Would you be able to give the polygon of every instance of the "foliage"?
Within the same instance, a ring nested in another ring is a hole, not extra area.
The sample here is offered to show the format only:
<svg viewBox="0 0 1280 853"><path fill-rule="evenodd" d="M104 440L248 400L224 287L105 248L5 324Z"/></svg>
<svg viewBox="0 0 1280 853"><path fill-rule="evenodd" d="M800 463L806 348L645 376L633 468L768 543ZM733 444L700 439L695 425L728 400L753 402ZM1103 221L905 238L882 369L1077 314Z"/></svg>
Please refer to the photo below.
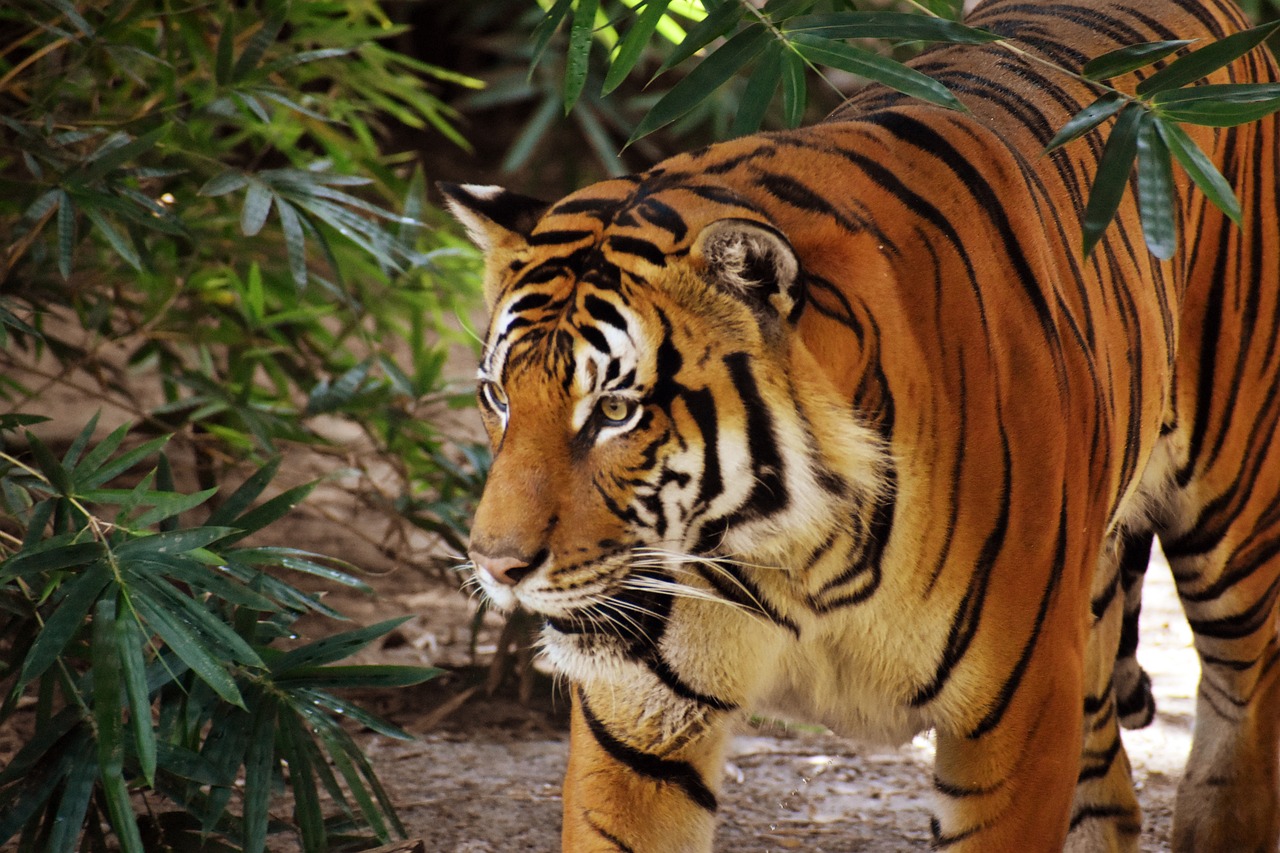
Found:
<svg viewBox="0 0 1280 853"><path fill-rule="evenodd" d="M297 618L310 611L338 616L317 598L267 573L267 569L288 569L367 590L340 562L295 549L246 546L243 539L281 517L311 489L302 485L253 506L272 479L275 462L258 469L198 526L181 526L178 517L211 499L214 489L186 495L173 490L164 437L124 450L125 426L93 445L91 420L60 459L32 433L25 433L31 464L8 451L0 452L0 501L6 522L0 537L0 631L0 684L7 684L0 722L12 716L24 696L35 699L34 734L0 774L0 844L20 833L20 850L74 850L83 832L85 849L108 849L100 827L107 820L124 851L226 849L204 840L210 833L249 851L263 851L267 834L282 828L268 813L274 790L287 781L293 796L293 828L306 851L326 851L354 826L365 825L384 844L393 832L404 833L373 770L340 721L345 717L396 738L409 736L332 694L334 689L415 684L436 674L418 667L333 665L394 627L395 621L353 630L286 650ZM129 488L112 487L115 481L152 457L159 463ZM327 821L320 811L320 789L329 793L341 812ZM134 796L146 802L147 821L134 817ZM33 418L6 417L0 426L10 431ZM229 808L242 768L244 781L236 808ZM153 802L158 795L167 805L157 814Z"/></svg>
<svg viewBox="0 0 1280 853"><path fill-rule="evenodd" d="M395 134L424 131L464 144L434 87L476 82L391 50L386 41L404 32L371 0L170 3L165 0L10 0L0 5L0 418L0 569L0 722L32 707L37 730L0 776L0 841L18 833L22 850L61 850L106 848L105 819L123 849L261 849L268 831L295 829L307 850L329 849L361 825L380 841L401 830L371 768L340 723L345 719L395 737L399 731L331 694L335 688L413 684L431 671L335 664L393 627L388 622L300 646L293 623L306 612L339 617L317 597L280 579L295 571L366 591L350 565L295 549L251 546L243 541L301 501L312 485L294 486L262 502L284 454L301 445L343 467L344 485L392 524L390 532L350 529L402 561L434 566L404 550L412 532L423 529L457 553L487 457L434 426L434 416L470 397L453 392L443 372L447 347L462 341L452 317L470 309L476 286L472 251L440 224L412 154L387 154ZM137 426L68 433L53 390L131 417ZM267 807L288 783L293 821L271 818ZM328 438L338 421L354 427L362 439L341 446ZM179 491L173 482L193 470L197 486ZM341 813L322 816L322 792ZM55 413L51 424L26 411ZM237 490L218 486L248 476Z"/></svg>
<svg viewBox="0 0 1280 853"><path fill-rule="evenodd" d="M404 31L366 0L177 4L154 0L81 4L20 0L0 6L0 31L12 34L0 50L0 319L5 377L0 392L17 411L58 383L124 410L148 432L172 435L193 452L206 489L247 455L276 452L282 442L306 442L326 452L324 427L336 417L357 426L368 450L347 459L364 503L444 537L458 551L482 451L455 445L432 424L433 415L468 398L451 391L443 372L446 348L466 340L451 329L455 314L469 310L476 288L471 252L425 201L425 181L411 154L387 155L382 148L396 130L428 129L460 142L451 110L433 94L429 82L477 83L391 50L381 42ZM392 545L410 535L397 526Z"/></svg>
<svg viewBox="0 0 1280 853"><path fill-rule="evenodd" d="M691 112L719 89L750 70L730 133L737 135L758 130L774 101L780 98L784 125L795 127L803 117L809 77L830 82L829 70L854 74L948 109L965 109L943 85L887 54L848 42L878 39L899 43L997 44L1042 63L1013 39L958 23L959 4L943 0L919 4L917 13L852 10L847 0L772 0L761 6L741 0L704 0L697 22L672 46L655 77L702 56L695 66L659 97L633 131L631 143ZM1194 85L1209 74L1262 44L1279 26L1274 21L1191 51L1188 42L1162 42L1131 46L1094 59L1079 74L1054 65L1057 71L1096 86L1100 97L1065 127L1049 148L1070 142L1111 119L1115 121L1083 219L1083 253L1087 257L1113 219L1135 166L1139 207L1149 250L1166 260L1176 249L1171 163L1175 158L1201 190L1230 217L1239 221L1239 207L1231 188L1179 125L1222 127L1253 121L1280 109L1280 84ZM535 61L557 28L568 27L562 100L570 110L587 89L591 52L599 43L610 56L603 92L635 73L660 24L671 23L679 6L671 0L555 0L540 21ZM1178 52L1178 57L1143 81L1134 95L1119 92L1106 84L1107 79L1157 63ZM622 20L631 19L624 35L618 35Z"/></svg>

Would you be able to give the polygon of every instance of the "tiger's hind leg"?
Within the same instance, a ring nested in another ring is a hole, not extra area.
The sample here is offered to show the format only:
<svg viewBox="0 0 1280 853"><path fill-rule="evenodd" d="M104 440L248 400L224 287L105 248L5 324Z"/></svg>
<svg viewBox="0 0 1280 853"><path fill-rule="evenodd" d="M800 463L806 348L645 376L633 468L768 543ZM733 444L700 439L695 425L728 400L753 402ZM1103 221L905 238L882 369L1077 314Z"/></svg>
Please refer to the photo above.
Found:
<svg viewBox="0 0 1280 853"><path fill-rule="evenodd" d="M1272 853L1280 840L1280 645L1277 641L1277 601L1280 594L1280 531L1272 531L1269 536L1244 540L1222 557L1223 545L1206 554L1186 553L1186 541L1166 546L1186 614L1193 629L1201 666L1193 744L1178 792L1172 845L1177 853Z"/></svg>
<svg viewBox="0 0 1280 853"><path fill-rule="evenodd" d="M1136 624L1143 571L1150 554L1152 534L1124 534L1107 544L1100 558L1091 596L1092 623L1086 649L1083 719L1083 745L1066 850L1075 853L1112 853L1137 851L1142 821L1132 782L1130 765L1120 737L1119 723L1129 724L1134 708L1150 707L1149 681L1136 662Z"/></svg>

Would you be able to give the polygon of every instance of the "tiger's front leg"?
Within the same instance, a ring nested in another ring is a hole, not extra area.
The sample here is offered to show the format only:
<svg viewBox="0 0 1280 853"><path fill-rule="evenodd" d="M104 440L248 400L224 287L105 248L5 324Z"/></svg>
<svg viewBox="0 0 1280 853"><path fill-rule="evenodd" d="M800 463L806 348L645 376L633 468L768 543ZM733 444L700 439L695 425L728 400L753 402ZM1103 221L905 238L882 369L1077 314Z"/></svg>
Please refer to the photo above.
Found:
<svg viewBox="0 0 1280 853"><path fill-rule="evenodd" d="M643 723L643 709L630 707L623 696L605 686L593 692L575 686L573 693L569 758L563 791L562 849L567 853L707 853L711 850L717 803L716 796L731 719L729 712L715 712L692 723L684 732L661 734Z"/></svg>

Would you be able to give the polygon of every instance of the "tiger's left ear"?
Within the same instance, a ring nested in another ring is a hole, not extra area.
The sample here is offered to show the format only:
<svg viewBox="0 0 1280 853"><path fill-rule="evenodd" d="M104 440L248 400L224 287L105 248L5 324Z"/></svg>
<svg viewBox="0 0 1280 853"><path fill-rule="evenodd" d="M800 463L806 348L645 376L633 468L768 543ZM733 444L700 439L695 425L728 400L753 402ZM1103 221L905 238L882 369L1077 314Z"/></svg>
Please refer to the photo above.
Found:
<svg viewBox="0 0 1280 853"><path fill-rule="evenodd" d="M528 237L541 216L550 205L546 202L509 191L501 187L441 182L437 185L445 197L448 208L464 226L473 242L485 253L500 247L514 237L522 240Z"/></svg>
<svg viewBox="0 0 1280 853"><path fill-rule="evenodd" d="M795 321L803 306L803 291L800 280L800 265L792 246L783 234L773 227L756 221L737 218L727 218L714 221L703 229L692 246L692 257L701 259L715 282L731 294L757 303L772 310L784 320Z"/></svg>

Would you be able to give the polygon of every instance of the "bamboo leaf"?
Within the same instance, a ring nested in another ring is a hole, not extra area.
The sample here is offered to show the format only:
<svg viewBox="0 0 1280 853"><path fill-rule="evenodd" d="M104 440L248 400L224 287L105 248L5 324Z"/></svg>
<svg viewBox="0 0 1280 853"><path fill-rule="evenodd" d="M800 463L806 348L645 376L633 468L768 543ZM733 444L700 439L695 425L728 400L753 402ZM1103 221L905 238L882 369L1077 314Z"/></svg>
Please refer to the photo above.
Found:
<svg viewBox="0 0 1280 853"><path fill-rule="evenodd" d="M1159 133L1171 152L1192 180L1213 204L1239 226L1242 219L1241 206L1230 185L1210 160L1180 127L1157 116L1155 122Z"/></svg>
<svg viewBox="0 0 1280 853"><path fill-rule="evenodd" d="M236 62L230 78L233 82L241 80L257 67L267 50L275 41L285 22L284 8L280 7L270 12L260 29L251 37Z"/></svg>
<svg viewBox="0 0 1280 853"><path fill-rule="evenodd" d="M1105 53L1087 62L1081 72L1087 79L1100 80L1114 78L1154 63L1183 47L1192 44L1197 40L1192 39L1149 42L1131 45Z"/></svg>
<svg viewBox="0 0 1280 853"><path fill-rule="evenodd" d="M238 541L248 535L270 525L286 515L305 499L318 483L312 482L299 485L285 491L239 516L234 523L236 531L216 540L219 546L224 546Z"/></svg>
<svg viewBox="0 0 1280 853"><path fill-rule="evenodd" d="M249 729L247 748L244 754L245 777L244 800L244 853L261 853L265 848L269 819L269 808L272 784L272 770L275 764L275 735L280 705L275 697L264 693L255 701Z"/></svg>
<svg viewBox="0 0 1280 853"><path fill-rule="evenodd" d="M62 599L55 611L51 614L38 634L24 661L18 683L24 686L41 675L53 664L84 625L90 610L111 581L111 573L105 564L97 562L62 584Z"/></svg>
<svg viewBox="0 0 1280 853"><path fill-rule="evenodd" d="M248 509L274 478L279 468L282 457L276 456L263 465L249 477L211 513L206 522L207 526L239 526L234 523L237 516Z"/></svg>
<svg viewBox="0 0 1280 853"><path fill-rule="evenodd" d="M72 473L72 481L78 486L83 486L83 477L94 473L117 450L130 430L128 424L122 424L87 452L83 459L79 461Z"/></svg>
<svg viewBox="0 0 1280 853"><path fill-rule="evenodd" d="M143 267L142 261L132 241L104 216L98 208L90 206L83 206L82 210L86 216L103 235L118 255L136 270L142 271Z"/></svg>
<svg viewBox="0 0 1280 853"><path fill-rule="evenodd" d="M74 205L72 198L65 190L58 190L57 195L59 202L57 220L58 248L58 269L64 280L69 279L73 264L74 252L77 240L77 234Z"/></svg>
<svg viewBox="0 0 1280 853"><path fill-rule="evenodd" d="M731 136L740 136L754 132L760 129L768 107L781 82L783 45L776 41L771 41L764 50L759 62L750 76L739 103L738 108L729 132Z"/></svg>
<svg viewBox="0 0 1280 853"><path fill-rule="evenodd" d="M629 144L681 117L713 94L715 90L760 53L773 37L761 26L752 26L739 33L704 60L662 97L643 118L631 136Z"/></svg>
<svg viewBox="0 0 1280 853"><path fill-rule="evenodd" d="M276 206L283 230L290 269L295 285L300 289L305 288L308 280L306 257L305 238L298 213L291 203L278 197Z"/></svg>
<svg viewBox="0 0 1280 853"><path fill-rule="evenodd" d="M618 49L613 58L603 84L603 93L608 94L624 81L638 62L671 1L672 0L647 0L643 9L635 22L623 38Z"/></svg>
<svg viewBox="0 0 1280 853"><path fill-rule="evenodd" d="M1073 116L1050 141L1044 150L1046 154L1067 143L1084 135L1121 110L1129 101L1120 93L1108 93L1100 97Z"/></svg>
<svg viewBox="0 0 1280 853"><path fill-rule="evenodd" d="M114 833L123 853L146 853L133 811L127 784L122 775L109 775L103 774L101 778L102 789L108 804L108 813Z"/></svg>
<svg viewBox="0 0 1280 853"><path fill-rule="evenodd" d="M55 489L62 495L72 494L72 481L67 470L43 441L29 431L23 431L35 459L36 465Z"/></svg>
<svg viewBox="0 0 1280 853"><path fill-rule="evenodd" d="M119 145L108 148L99 155L95 155L85 166L83 172L79 170L68 176L67 180L73 182L92 183L102 178L125 163L134 159L153 148L169 131L169 124L165 123L138 137Z"/></svg>
<svg viewBox="0 0 1280 853"><path fill-rule="evenodd" d="M158 492L152 508L131 521L132 525L139 528L145 528L171 518L203 504L219 490L216 486L209 489L191 494L180 494L168 492Z"/></svg>
<svg viewBox="0 0 1280 853"><path fill-rule="evenodd" d="M122 712L123 685L121 661L116 644L116 595L109 595L98 600L94 607L91 640L91 677L93 693L93 709L99 766L104 779L110 776L123 777L123 729Z"/></svg>
<svg viewBox="0 0 1280 853"><path fill-rule="evenodd" d="M568 48L566 54L566 69L564 81L563 98L565 114L569 113L579 98L584 87L589 66L589 55L592 42L596 15L599 8L599 0L576 0L575 10L572 21Z"/></svg>
<svg viewBox="0 0 1280 853"><path fill-rule="evenodd" d="M80 488L87 489L99 487L129 470L144 459L158 452L169 441L169 436L162 436L148 441L137 447L120 455L109 463L105 463L97 470L77 483Z"/></svg>
<svg viewBox="0 0 1280 853"><path fill-rule="evenodd" d="M225 195L245 187L249 182L248 176L238 170L230 169L219 174L200 187L197 194L208 197L215 197Z"/></svg>
<svg viewBox="0 0 1280 853"><path fill-rule="evenodd" d="M386 688L404 687L419 684L441 675L445 671L437 668L399 665L346 665L342 666L312 666L296 667L276 675L276 684L287 689L305 688L321 689Z"/></svg>
<svg viewBox="0 0 1280 853"><path fill-rule="evenodd" d="M339 716L346 717L355 723L379 734L404 741L411 741L415 739L413 735L396 726L369 713L349 702L340 699L320 690L299 687L296 692L305 697L313 704L328 709Z"/></svg>
<svg viewBox="0 0 1280 853"><path fill-rule="evenodd" d="M72 535L44 541L36 547L23 549L0 564L0 581L45 572L50 572L85 566L99 558L103 553L103 546L98 542L75 542Z"/></svg>
<svg viewBox="0 0 1280 853"><path fill-rule="evenodd" d="M533 47L529 73L531 79L534 70L539 63L553 35L570 10L573 0L556 0L555 4L545 12L543 18L534 29L533 38Z"/></svg>
<svg viewBox="0 0 1280 853"><path fill-rule="evenodd" d="M233 679L226 669L224 664L213 657L198 637L170 615L165 608L152 601L149 596L136 592L132 602L150 629L159 635L174 653L204 682L227 702L240 708L244 707L243 699Z"/></svg>
<svg viewBox="0 0 1280 853"><path fill-rule="evenodd" d="M807 89L805 78L806 66L802 57L793 51L786 51L782 58L783 106L785 125L789 128L797 128L803 119L806 105Z"/></svg>
<svg viewBox="0 0 1280 853"><path fill-rule="evenodd" d="M312 753L314 745L295 714L283 713L278 716L278 729L280 749L289 766L290 774L290 786L295 798L294 814L302 839L304 853L325 853L327 846L323 818L313 775L315 762Z"/></svg>
<svg viewBox="0 0 1280 853"><path fill-rule="evenodd" d="M230 80L235 38L233 13L228 12L224 17L217 46L215 65L215 82L219 85L226 85Z"/></svg>
<svg viewBox="0 0 1280 853"><path fill-rule="evenodd" d="M1137 153L1137 135L1145 110L1131 104L1121 111L1108 139L1099 163L1082 220L1083 255L1087 258L1113 219L1123 197Z"/></svg>
<svg viewBox="0 0 1280 853"><path fill-rule="evenodd" d="M742 19L744 12L742 5L736 2L727 2L709 10L705 18L689 30L682 42L676 47L660 67L657 73L659 75L683 62L716 39L727 35Z"/></svg>
<svg viewBox="0 0 1280 853"><path fill-rule="evenodd" d="M406 621L411 617L399 617L361 628L330 636L310 643L286 653L271 664L271 671L278 678L300 667L313 667L352 656L380 637Z"/></svg>
<svg viewBox="0 0 1280 853"><path fill-rule="evenodd" d="M990 31L969 27L954 21L911 13L893 12L855 12L805 15L793 18L783 25L783 32L787 36L804 33L830 40L859 39L886 39L900 41L917 41L977 45L1000 41L1003 37Z"/></svg>
<svg viewBox="0 0 1280 853"><path fill-rule="evenodd" d="M1275 21L1228 36L1178 59L1141 82L1135 90L1138 95L1150 95L1167 90L1180 88L1210 74L1223 67L1257 47L1280 27L1280 21Z"/></svg>
<svg viewBox="0 0 1280 853"><path fill-rule="evenodd" d="M143 777L149 787L154 787L157 758L157 745L151 712L151 698L147 685L146 668L143 652L147 639L143 634L133 612L127 612L117 617L115 643L121 666L128 705L135 751Z"/></svg>
<svg viewBox="0 0 1280 853"><path fill-rule="evenodd" d="M249 182L241 214L241 231L246 236L255 236L260 232L268 216L274 198L274 194L269 187L257 180Z"/></svg>
<svg viewBox="0 0 1280 853"><path fill-rule="evenodd" d="M159 533L136 538L120 545L116 550L117 559L122 563L144 556L150 556L185 554L205 547L211 543L238 532L230 528L220 527L200 527Z"/></svg>
<svg viewBox="0 0 1280 853"><path fill-rule="evenodd" d="M219 656L223 663L238 663L256 667L266 666L254 650L224 621L199 602L175 589L168 581L150 574L132 574L135 586L147 589L149 599L165 606L167 613L174 622L179 622L198 639L206 650Z"/></svg>
<svg viewBox="0 0 1280 853"><path fill-rule="evenodd" d="M943 84L895 60L840 42L801 32L792 38L792 42L803 57L815 63L834 67L881 83L903 93L936 105L964 112L965 108Z"/></svg>
<svg viewBox="0 0 1280 853"><path fill-rule="evenodd" d="M1152 100L1161 116L1173 121L1204 126L1229 127L1258 120L1280 110L1280 83L1263 84L1233 84L1205 85L1159 93Z"/></svg>
<svg viewBox="0 0 1280 853"><path fill-rule="evenodd" d="M68 750L70 758L69 767L59 804L52 823L52 829L45 848L50 851L68 851L76 849L76 842L81 833L98 776L98 766L94 758L92 745L85 739L74 751ZM0 832L0 838L6 837Z"/></svg>

